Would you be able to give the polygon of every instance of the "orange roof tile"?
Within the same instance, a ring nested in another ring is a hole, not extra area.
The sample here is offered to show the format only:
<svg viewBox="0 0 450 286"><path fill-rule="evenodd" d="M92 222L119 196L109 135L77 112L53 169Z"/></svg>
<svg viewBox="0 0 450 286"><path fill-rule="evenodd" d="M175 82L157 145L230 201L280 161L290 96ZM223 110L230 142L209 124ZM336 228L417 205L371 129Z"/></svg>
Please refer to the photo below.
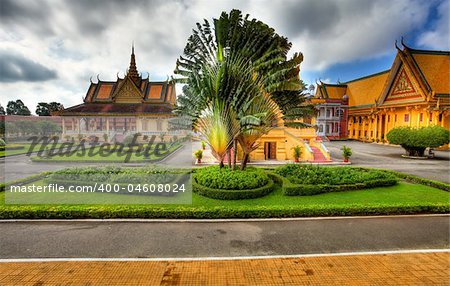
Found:
<svg viewBox="0 0 450 286"><path fill-rule="evenodd" d="M97 94L96 99L109 99L111 92L112 89L114 85L112 84L104 84L104 83L100 85L99 90Z"/></svg>
<svg viewBox="0 0 450 286"><path fill-rule="evenodd" d="M150 90L148 98L151 99L159 99L161 98L161 94L163 85L161 84L152 84L150 88Z"/></svg>
<svg viewBox="0 0 450 286"><path fill-rule="evenodd" d="M445 54L435 54L413 53L413 57L420 69L426 80L430 86L433 91L438 94L450 94L450 56Z"/></svg>
<svg viewBox="0 0 450 286"><path fill-rule="evenodd" d="M347 94L349 97L349 106L353 106L368 105L375 104L375 100L379 100L378 99L383 90L384 85L389 75L389 71L387 71L345 83L347 84Z"/></svg>

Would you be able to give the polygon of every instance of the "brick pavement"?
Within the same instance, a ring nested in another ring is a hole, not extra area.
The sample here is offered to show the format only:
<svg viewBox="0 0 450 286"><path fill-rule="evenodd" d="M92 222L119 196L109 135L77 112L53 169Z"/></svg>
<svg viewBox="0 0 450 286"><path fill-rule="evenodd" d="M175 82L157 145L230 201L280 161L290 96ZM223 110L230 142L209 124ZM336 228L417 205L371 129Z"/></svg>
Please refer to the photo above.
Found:
<svg viewBox="0 0 450 286"><path fill-rule="evenodd" d="M450 252L435 252L428 253L360 255L309 257L301 258L222 260L196 261L75 261L53 262L6 262L0 263L0 285L117 285L281 285L412 285L450 285Z"/></svg>

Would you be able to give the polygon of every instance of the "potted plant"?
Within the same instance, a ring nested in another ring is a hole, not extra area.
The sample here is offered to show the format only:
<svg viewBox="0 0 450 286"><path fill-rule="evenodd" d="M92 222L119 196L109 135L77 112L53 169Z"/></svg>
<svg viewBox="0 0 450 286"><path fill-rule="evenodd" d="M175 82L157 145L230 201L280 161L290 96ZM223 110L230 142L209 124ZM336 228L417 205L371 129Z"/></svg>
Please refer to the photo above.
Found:
<svg viewBox="0 0 450 286"><path fill-rule="evenodd" d="M194 155L197 160L197 163L201 163L201 160L203 156L203 151L202 149L198 149L198 150L194 152Z"/></svg>
<svg viewBox="0 0 450 286"><path fill-rule="evenodd" d="M206 148L206 143L203 141L201 141L201 145L203 150L207 149Z"/></svg>
<svg viewBox="0 0 450 286"><path fill-rule="evenodd" d="M295 162L299 162L299 157L300 159L302 152L302 150L301 146L297 145L291 148L293 150L293 154Z"/></svg>
<svg viewBox="0 0 450 286"><path fill-rule="evenodd" d="M349 162L349 158L352 156L352 152L351 148L344 145L343 146L341 149L343 152L344 163L345 162Z"/></svg>

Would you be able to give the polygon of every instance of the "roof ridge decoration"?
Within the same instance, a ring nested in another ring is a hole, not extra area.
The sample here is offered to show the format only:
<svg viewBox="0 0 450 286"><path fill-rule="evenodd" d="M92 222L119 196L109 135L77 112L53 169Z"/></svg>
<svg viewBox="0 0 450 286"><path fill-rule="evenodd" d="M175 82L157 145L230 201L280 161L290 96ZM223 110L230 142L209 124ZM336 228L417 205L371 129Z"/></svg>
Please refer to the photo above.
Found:
<svg viewBox="0 0 450 286"><path fill-rule="evenodd" d="M412 96L416 95L426 102L427 98L427 90L423 87L421 82L422 78L416 74L414 70L416 67L408 61L407 52L399 50L396 57L390 70L390 74L385 83L383 89L383 91L378 101L378 106L383 105L388 98L395 92L398 94L405 92ZM401 79L402 73L406 79L402 81L403 87L410 85L413 89L408 88L400 88L396 91L395 91ZM413 87L414 86L413 81L417 82L416 83L416 88ZM402 99L397 96L396 99Z"/></svg>

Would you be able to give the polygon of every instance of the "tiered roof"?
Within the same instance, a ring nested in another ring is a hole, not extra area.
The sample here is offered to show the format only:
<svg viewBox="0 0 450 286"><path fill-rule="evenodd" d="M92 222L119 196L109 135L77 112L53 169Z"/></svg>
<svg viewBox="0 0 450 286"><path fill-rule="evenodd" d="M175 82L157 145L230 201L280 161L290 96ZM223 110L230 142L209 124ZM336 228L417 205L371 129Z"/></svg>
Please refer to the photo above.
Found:
<svg viewBox="0 0 450 286"><path fill-rule="evenodd" d="M403 76L407 82L413 79L413 83L409 82L411 88L416 94L416 99L410 99L415 96L404 96L404 99L398 96L400 103L414 100L420 100L419 91L423 98L433 101L438 97L450 97L450 52L446 51L434 51L413 49L408 47L402 42L405 49L401 50L397 47L398 51L397 56L392 66L389 70L363 77L343 83L335 84L327 84L322 82L318 84L315 97L327 100L342 99L345 94L349 97L349 107L353 109L356 108L369 108L382 105L387 97L395 89L394 85L398 84L399 76Z"/></svg>
<svg viewBox="0 0 450 286"><path fill-rule="evenodd" d="M176 102L176 95L175 84L173 81L155 82L149 81L149 78L144 78L138 73L133 46L131 56L129 68L124 78L117 77L117 81L103 81L99 79L97 83L91 82L84 99L84 103L63 110L57 113L57 115L67 116L72 115L134 115L139 114L143 115L150 114L162 114L171 115Z"/></svg>

